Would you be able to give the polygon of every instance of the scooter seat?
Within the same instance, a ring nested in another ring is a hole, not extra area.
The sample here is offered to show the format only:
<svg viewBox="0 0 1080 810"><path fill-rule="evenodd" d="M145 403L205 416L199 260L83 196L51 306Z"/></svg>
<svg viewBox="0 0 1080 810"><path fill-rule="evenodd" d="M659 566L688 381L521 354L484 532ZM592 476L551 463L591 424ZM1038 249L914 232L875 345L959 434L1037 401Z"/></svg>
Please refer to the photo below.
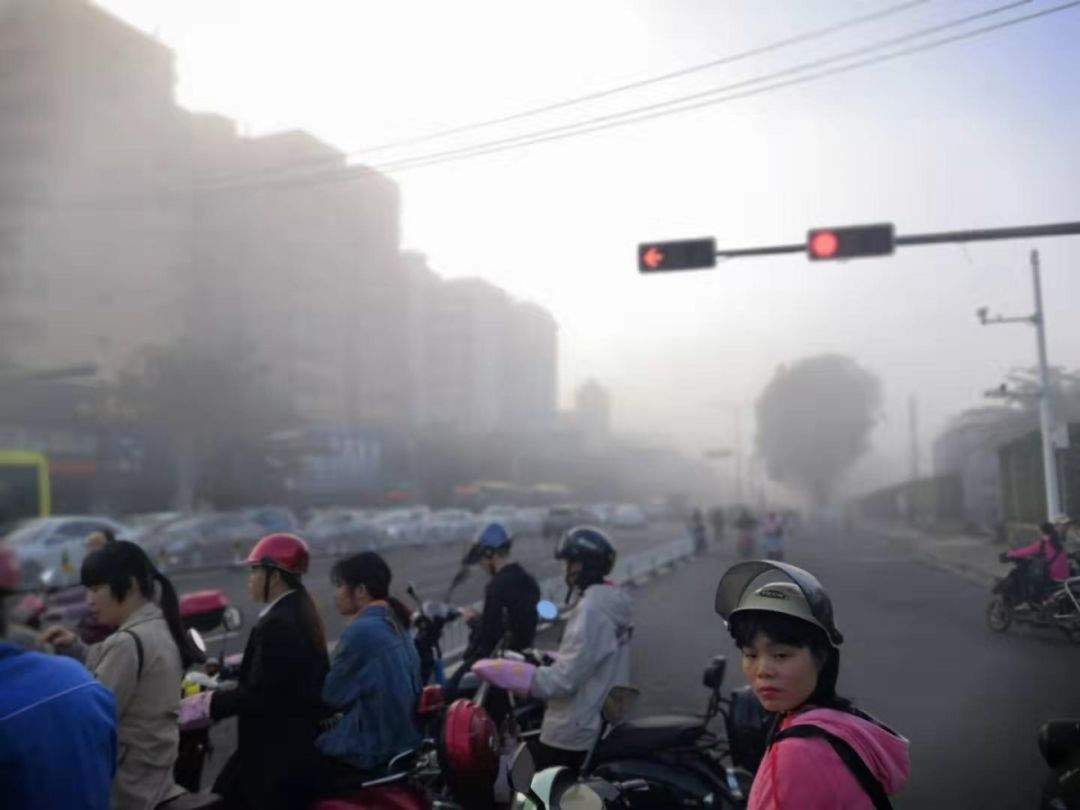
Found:
<svg viewBox="0 0 1080 810"><path fill-rule="evenodd" d="M597 761L602 761L625 757L650 755L663 750L691 746L707 732L703 718L691 716L663 715L630 721L615 727L601 743L596 753Z"/></svg>

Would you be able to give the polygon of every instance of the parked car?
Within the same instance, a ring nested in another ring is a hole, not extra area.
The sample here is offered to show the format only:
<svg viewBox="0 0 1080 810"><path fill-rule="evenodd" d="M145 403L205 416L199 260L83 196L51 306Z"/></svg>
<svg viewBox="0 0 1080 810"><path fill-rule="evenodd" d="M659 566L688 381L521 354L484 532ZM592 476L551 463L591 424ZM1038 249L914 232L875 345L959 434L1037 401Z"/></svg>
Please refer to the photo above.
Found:
<svg viewBox="0 0 1080 810"><path fill-rule="evenodd" d="M374 519L374 523L385 533L387 544L393 546L416 544L422 542L422 526L425 519L430 510L426 507L411 507L386 511L378 514Z"/></svg>
<svg viewBox="0 0 1080 810"><path fill-rule="evenodd" d="M542 534L545 539L557 538L570 529L579 525L596 523L593 516L579 507L569 505L550 507L542 525Z"/></svg>
<svg viewBox="0 0 1080 810"><path fill-rule="evenodd" d="M343 508L317 513L302 530L301 534L311 547L313 551L330 554L342 554L367 550L375 550L382 545L381 541L385 534L373 520L361 511Z"/></svg>
<svg viewBox="0 0 1080 810"><path fill-rule="evenodd" d="M436 543L436 544L466 541L472 538L478 530L480 520L476 515L465 510L457 509L446 509L433 512L425 518L420 528L423 543Z"/></svg>
<svg viewBox="0 0 1080 810"><path fill-rule="evenodd" d="M20 559L23 583L27 587L38 587L43 572L54 571L51 586L71 584L78 580L78 574L85 552L85 541L93 532L105 529L112 530L118 539L131 539L132 534L129 527L109 518L100 516L55 516L43 518L34 518L20 523L6 538Z"/></svg>
<svg viewBox="0 0 1080 810"><path fill-rule="evenodd" d="M623 503L616 506L612 513L611 520L611 525L621 528L642 528L648 524L648 520L644 511L635 504Z"/></svg>
<svg viewBox="0 0 1080 810"><path fill-rule="evenodd" d="M517 531L519 536L539 536L542 534L543 522L548 510L541 507L522 507L517 509L517 517L516 521L519 527Z"/></svg>
<svg viewBox="0 0 1080 810"><path fill-rule="evenodd" d="M488 505L478 517L479 521L485 524L495 522L502 524L512 535L520 534L524 530L521 510L513 506L505 505Z"/></svg>
<svg viewBox="0 0 1080 810"><path fill-rule="evenodd" d="M241 510L241 515L259 525L268 533L281 532L297 532L301 526L301 522L292 510L285 507L269 506Z"/></svg>
<svg viewBox="0 0 1080 810"><path fill-rule="evenodd" d="M170 523L143 538L145 548L165 567L211 564L234 561L243 556L258 539L267 533L266 528L242 513L232 512L219 513L215 512L192 515Z"/></svg>

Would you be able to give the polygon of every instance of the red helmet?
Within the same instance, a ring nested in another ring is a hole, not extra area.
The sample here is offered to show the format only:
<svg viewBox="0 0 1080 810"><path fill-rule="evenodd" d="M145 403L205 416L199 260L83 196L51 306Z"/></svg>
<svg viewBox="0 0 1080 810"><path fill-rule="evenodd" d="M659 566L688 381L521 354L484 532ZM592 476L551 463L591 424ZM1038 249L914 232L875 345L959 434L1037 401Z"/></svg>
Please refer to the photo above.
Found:
<svg viewBox="0 0 1080 810"><path fill-rule="evenodd" d="M303 575L308 571L310 554L306 542L296 535L285 533L275 533L263 537L257 542L246 559L246 564L274 568L296 575Z"/></svg>
<svg viewBox="0 0 1080 810"><path fill-rule="evenodd" d="M7 543L0 541L0 591L18 591L20 584L20 564L15 552Z"/></svg>

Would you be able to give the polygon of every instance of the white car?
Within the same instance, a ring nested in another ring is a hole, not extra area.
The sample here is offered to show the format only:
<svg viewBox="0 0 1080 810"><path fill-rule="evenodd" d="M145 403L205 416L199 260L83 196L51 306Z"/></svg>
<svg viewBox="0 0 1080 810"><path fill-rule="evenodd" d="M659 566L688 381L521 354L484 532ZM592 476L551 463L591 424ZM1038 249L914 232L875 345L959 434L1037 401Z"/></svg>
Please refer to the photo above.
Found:
<svg viewBox="0 0 1080 810"><path fill-rule="evenodd" d="M611 516L611 524L620 528L640 528L646 526L648 521L644 511L640 507L635 504L619 504L614 509Z"/></svg>
<svg viewBox="0 0 1080 810"><path fill-rule="evenodd" d="M25 521L7 536L6 540L15 550L21 565L24 587L36 587L40 585L41 575L47 571L54 571L50 585L64 585L78 582L80 566L84 557L86 540L92 533L105 529L111 530L118 539L131 539L131 533L128 527L109 518L98 516L56 516Z"/></svg>

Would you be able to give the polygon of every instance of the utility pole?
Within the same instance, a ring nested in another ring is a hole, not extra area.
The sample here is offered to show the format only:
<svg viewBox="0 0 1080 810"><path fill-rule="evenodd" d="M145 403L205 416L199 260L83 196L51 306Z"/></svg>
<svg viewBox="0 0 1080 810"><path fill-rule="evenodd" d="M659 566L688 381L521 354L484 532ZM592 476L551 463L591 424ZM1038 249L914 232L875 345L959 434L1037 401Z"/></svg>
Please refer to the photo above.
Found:
<svg viewBox="0 0 1080 810"><path fill-rule="evenodd" d="M1039 254L1037 250L1031 250L1031 263L1036 311L1034 316L1036 329L1039 360L1040 390L1040 420L1048 518L1052 520L1061 513L1060 494L1054 445L1054 433L1056 426L1054 417L1051 386L1047 356L1044 312L1042 298Z"/></svg>
<svg viewBox="0 0 1080 810"><path fill-rule="evenodd" d="M1041 437L1046 499L1047 519L1051 520L1061 513L1060 490L1054 443L1055 422L1045 334L1045 317L1043 307L1039 255L1038 250L1033 250L1030 255L1035 305L1035 312L1032 316L1017 317L989 316L987 307L980 307L976 313L982 325L1023 322L1033 324L1036 329L1037 346L1039 366L1039 388L1038 393Z"/></svg>

